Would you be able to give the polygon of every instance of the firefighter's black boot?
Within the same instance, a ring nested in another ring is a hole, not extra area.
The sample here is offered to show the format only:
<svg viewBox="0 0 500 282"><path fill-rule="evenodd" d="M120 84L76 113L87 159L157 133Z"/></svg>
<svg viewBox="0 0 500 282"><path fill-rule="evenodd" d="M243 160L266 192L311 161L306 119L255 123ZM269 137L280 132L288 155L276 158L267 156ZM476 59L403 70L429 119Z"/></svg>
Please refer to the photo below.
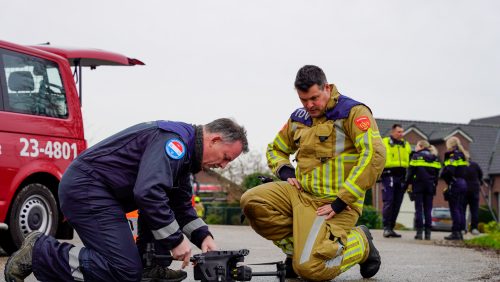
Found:
<svg viewBox="0 0 500 282"><path fill-rule="evenodd" d="M369 245L369 252L368 256L364 262L360 264L360 272L363 277L368 278L373 277L377 273L380 268L381 263L381 259L380 255L378 251L375 247L373 243L373 238L367 226L361 225L360 228L365 234Z"/></svg>

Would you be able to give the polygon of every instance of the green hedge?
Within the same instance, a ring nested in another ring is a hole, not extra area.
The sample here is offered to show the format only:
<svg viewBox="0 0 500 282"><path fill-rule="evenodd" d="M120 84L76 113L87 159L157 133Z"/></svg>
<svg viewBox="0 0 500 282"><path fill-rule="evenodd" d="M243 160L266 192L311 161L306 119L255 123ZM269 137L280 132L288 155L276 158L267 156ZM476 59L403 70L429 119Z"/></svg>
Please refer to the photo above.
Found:
<svg viewBox="0 0 500 282"><path fill-rule="evenodd" d="M368 228L373 229L380 229L382 226L382 221L378 211L372 206L370 205L365 205L363 209L363 211L362 215L358 220L357 225L366 225Z"/></svg>

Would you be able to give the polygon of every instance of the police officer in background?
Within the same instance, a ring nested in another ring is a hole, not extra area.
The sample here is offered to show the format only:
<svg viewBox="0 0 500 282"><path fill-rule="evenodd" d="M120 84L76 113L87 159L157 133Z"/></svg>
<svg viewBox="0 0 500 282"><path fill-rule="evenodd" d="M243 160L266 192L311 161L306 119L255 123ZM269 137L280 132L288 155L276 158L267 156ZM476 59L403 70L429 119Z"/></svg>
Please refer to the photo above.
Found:
<svg viewBox="0 0 500 282"><path fill-rule="evenodd" d="M202 126L196 126L180 122L160 121L138 124L122 131L88 149L74 160L63 175L59 188L60 207L65 217L75 229L85 247L78 247L68 243L62 243L51 237L35 231L29 234L18 251L7 262L5 268L6 281L22 281L32 272L39 281L142 281L182 281L187 275L183 270L172 270L167 267L170 262L158 262L145 269L141 260L148 244L154 244L157 254L164 255L172 254L174 259L183 261L182 268L188 265L191 254L191 245L184 235L204 252L216 249L216 245L206 224L197 215L191 203L192 190L190 175L206 168L222 168L248 149L245 129L229 119L219 119ZM125 213L139 209L139 235L136 247Z"/></svg>
<svg viewBox="0 0 500 282"><path fill-rule="evenodd" d="M405 183L412 188L409 188L410 198L415 201L415 222L416 232L415 239L419 240L423 240L423 230L425 226L425 240L430 240L431 234L431 214L433 203L433 198L436 192L436 187L438 180L441 165L437 156L438 154L437 150L425 140L420 140L415 147L415 152L411 157Z"/></svg>
<svg viewBox="0 0 500 282"><path fill-rule="evenodd" d="M467 184L465 179L468 162L469 154L463 147L460 141L457 137L450 137L446 142L447 151L444 158L444 167L441 176L448 186L444 191L445 200L448 201L452 219L452 233L444 238L447 240L464 240L461 231L465 229L465 218L463 208L464 197L467 190Z"/></svg>
<svg viewBox="0 0 500 282"><path fill-rule="evenodd" d="M385 152L375 119L368 107L339 93L333 84L328 84L324 72L318 66L306 65L298 71L295 82L295 87L303 107L293 112L287 122L268 146L267 153L268 164L274 173L283 181L267 183L253 188L245 192L241 199L241 206L253 229L264 238L271 240L287 255L286 264L286 276L290 278L300 276L309 281L319 281L330 280L359 263L361 275L366 278L374 276L380 268L381 261L380 256L373 243L371 234L366 226L354 227L362 211L366 191L373 186L383 169ZM290 155L295 154L297 165L295 170L290 161Z"/></svg>
<svg viewBox="0 0 500 282"><path fill-rule="evenodd" d="M480 167L476 162L469 160L469 164L466 169L466 173L465 178L467 185L467 190L464 198L463 207L463 211L465 212L468 204L471 216L471 224L470 228L473 235L479 235L478 224L479 200L479 195L481 187L483 183L483 173ZM465 214L464 216L464 222L465 220Z"/></svg>
<svg viewBox="0 0 500 282"><path fill-rule="evenodd" d="M383 186L382 192L383 204L383 224L384 228L383 237L401 237L401 235L395 232L394 229L406 189L404 182L409 162L411 151L411 147L409 143L403 139L403 127L399 124L393 124L390 136L382 138L386 149L386 156L385 167L381 178Z"/></svg>

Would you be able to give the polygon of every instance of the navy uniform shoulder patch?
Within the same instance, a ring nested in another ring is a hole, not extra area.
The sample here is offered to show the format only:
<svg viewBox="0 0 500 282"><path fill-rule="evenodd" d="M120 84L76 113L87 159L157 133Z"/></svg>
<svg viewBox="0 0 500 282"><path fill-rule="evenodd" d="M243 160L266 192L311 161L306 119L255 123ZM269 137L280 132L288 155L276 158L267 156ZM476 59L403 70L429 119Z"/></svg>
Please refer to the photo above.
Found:
<svg viewBox="0 0 500 282"><path fill-rule="evenodd" d="M168 156L172 159L178 160L185 156L186 150L186 148L185 144L179 139L175 138L167 141L165 145L165 151L167 155Z"/></svg>

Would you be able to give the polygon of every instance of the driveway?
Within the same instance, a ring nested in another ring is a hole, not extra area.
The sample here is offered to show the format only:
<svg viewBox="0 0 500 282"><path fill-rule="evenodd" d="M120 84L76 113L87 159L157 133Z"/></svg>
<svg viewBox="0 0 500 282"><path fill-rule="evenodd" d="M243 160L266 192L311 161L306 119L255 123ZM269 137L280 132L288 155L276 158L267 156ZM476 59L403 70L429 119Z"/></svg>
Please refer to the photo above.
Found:
<svg viewBox="0 0 500 282"><path fill-rule="evenodd" d="M437 244L446 243L441 239L449 233L433 232L431 241L417 241L413 239L414 231L402 231L403 238L383 238L381 230L371 230L374 236L375 244L379 250L382 257L382 267L376 276L369 280L364 280L359 273L359 266L353 267L338 277L334 281L466 281L500 281L500 257L494 253L465 248L456 247L448 244L444 246ZM249 249L250 253L245 259L245 264L278 261L284 258L280 251L270 242L261 238L250 228L246 226L230 226L214 225L210 227L220 250L234 250L244 248ZM7 257L4 253L0 258L0 266L1 272L0 281L4 281L3 270ZM253 271L274 271L274 266L252 266ZM278 278L262 277L256 277L251 281L278 281ZM193 281L192 268L188 268L189 275L187 281ZM32 275L25 281L37 281ZM81 244L76 238L72 243ZM174 262L173 267L179 266L179 262Z"/></svg>

